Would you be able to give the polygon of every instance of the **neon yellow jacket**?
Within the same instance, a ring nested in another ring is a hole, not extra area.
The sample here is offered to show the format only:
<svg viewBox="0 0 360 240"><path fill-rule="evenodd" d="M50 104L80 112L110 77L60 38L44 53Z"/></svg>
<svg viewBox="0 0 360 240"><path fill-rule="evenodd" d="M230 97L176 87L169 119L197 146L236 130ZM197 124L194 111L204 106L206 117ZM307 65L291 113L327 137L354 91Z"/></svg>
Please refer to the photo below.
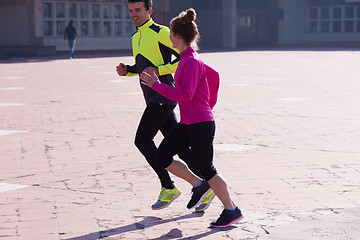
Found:
<svg viewBox="0 0 360 240"><path fill-rule="evenodd" d="M133 53L135 60L135 64L132 66L127 65L127 76L134 76L139 74L147 67L157 67L159 72L159 80L164 83L170 86L174 86L174 81L171 74L174 73L178 65L180 57L178 50L172 47L172 43L169 37L171 35L168 27L157 24L151 19L137 29L137 32L134 33L132 37L132 43ZM147 103L153 103L176 104L176 102L168 99L158 93L145 85L140 84L143 91L144 96ZM172 61L171 59L172 55L176 58Z"/></svg>

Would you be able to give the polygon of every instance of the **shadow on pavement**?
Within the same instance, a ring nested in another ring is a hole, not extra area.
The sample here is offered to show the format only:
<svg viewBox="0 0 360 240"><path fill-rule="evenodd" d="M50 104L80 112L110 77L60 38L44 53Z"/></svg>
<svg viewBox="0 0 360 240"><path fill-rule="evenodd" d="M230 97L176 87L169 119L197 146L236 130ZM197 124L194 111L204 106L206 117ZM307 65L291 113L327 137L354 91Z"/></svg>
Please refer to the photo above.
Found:
<svg viewBox="0 0 360 240"><path fill-rule="evenodd" d="M92 233L76 237L65 239L68 240L95 240L104 238L133 231L139 230L166 223L181 220L192 218L202 217L204 213L202 212L194 212L189 214L173 218L167 219L162 219L158 217L150 216L144 217L142 221L131 224L124 226L103 231L97 232ZM176 239L180 238L185 240L190 238L188 237L183 238L182 231L176 228L172 229L167 233L158 238L153 239L151 240L172 239ZM189 237L192 239L199 239L205 237L221 230L218 229L212 229L206 232L193 236ZM229 230L235 227L230 227L225 230Z"/></svg>

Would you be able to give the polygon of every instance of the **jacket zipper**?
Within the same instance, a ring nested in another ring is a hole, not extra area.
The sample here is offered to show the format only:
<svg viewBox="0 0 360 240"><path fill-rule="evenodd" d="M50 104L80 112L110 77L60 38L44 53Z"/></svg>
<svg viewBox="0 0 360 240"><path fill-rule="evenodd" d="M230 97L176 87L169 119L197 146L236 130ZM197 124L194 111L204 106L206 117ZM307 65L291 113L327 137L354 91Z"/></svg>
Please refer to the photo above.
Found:
<svg viewBox="0 0 360 240"><path fill-rule="evenodd" d="M140 48L140 43L142 35L141 31L140 30L139 28L140 37L139 38L138 45Z"/></svg>

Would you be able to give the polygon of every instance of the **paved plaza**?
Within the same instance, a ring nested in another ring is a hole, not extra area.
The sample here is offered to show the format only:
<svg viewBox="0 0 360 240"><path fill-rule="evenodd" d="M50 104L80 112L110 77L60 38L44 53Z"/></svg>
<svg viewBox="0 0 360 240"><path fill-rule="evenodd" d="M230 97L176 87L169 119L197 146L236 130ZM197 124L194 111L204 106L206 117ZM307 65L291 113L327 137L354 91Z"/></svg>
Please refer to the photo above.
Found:
<svg viewBox="0 0 360 240"><path fill-rule="evenodd" d="M203 213L195 213L185 207L191 195L191 187L181 179L173 177L174 182L182 191L182 195L167 208L157 211L150 210L160 191L159 181L133 143L136 129L145 105L137 77L119 77L114 70L118 62L133 63L133 56L82 57L75 59L21 59L0 60L0 240L72 240L119 239L142 240L178 239L315 240L359 239L360 221L360 51L298 51L241 51L200 53L204 60L220 72L221 80L219 99L214 111L217 127L215 143L215 166L228 182L231 195L244 214L243 220L223 230L209 228L209 223L217 218L223 209L219 199L215 198L211 206ZM155 140L158 144L163 137L157 136Z"/></svg>

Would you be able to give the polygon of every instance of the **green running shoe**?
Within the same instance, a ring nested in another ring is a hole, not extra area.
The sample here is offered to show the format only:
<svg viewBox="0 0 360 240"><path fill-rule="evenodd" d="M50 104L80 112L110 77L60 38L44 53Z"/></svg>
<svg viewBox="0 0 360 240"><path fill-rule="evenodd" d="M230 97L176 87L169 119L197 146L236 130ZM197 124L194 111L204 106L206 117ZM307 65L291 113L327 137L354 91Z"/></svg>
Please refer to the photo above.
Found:
<svg viewBox="0 0 360 240"><path fill-rule="evenodd" d="M213 191L212 189L210 192L210 193L205 196L201 202L195 209L195 211L199 212L201 211L205 211L210 205L212 201L215 196L214 192Z"/></svg>
<svg viewBox="0 0 360 240"><path fill-rule="evenodd" d="M174 188L172 189L167 189L163 187L161 189L158 199L156 203L152 205L152 209L155 210L159 210L164 208L168 206L177 198L181 195L181 191L174 185Z"/></svg>

